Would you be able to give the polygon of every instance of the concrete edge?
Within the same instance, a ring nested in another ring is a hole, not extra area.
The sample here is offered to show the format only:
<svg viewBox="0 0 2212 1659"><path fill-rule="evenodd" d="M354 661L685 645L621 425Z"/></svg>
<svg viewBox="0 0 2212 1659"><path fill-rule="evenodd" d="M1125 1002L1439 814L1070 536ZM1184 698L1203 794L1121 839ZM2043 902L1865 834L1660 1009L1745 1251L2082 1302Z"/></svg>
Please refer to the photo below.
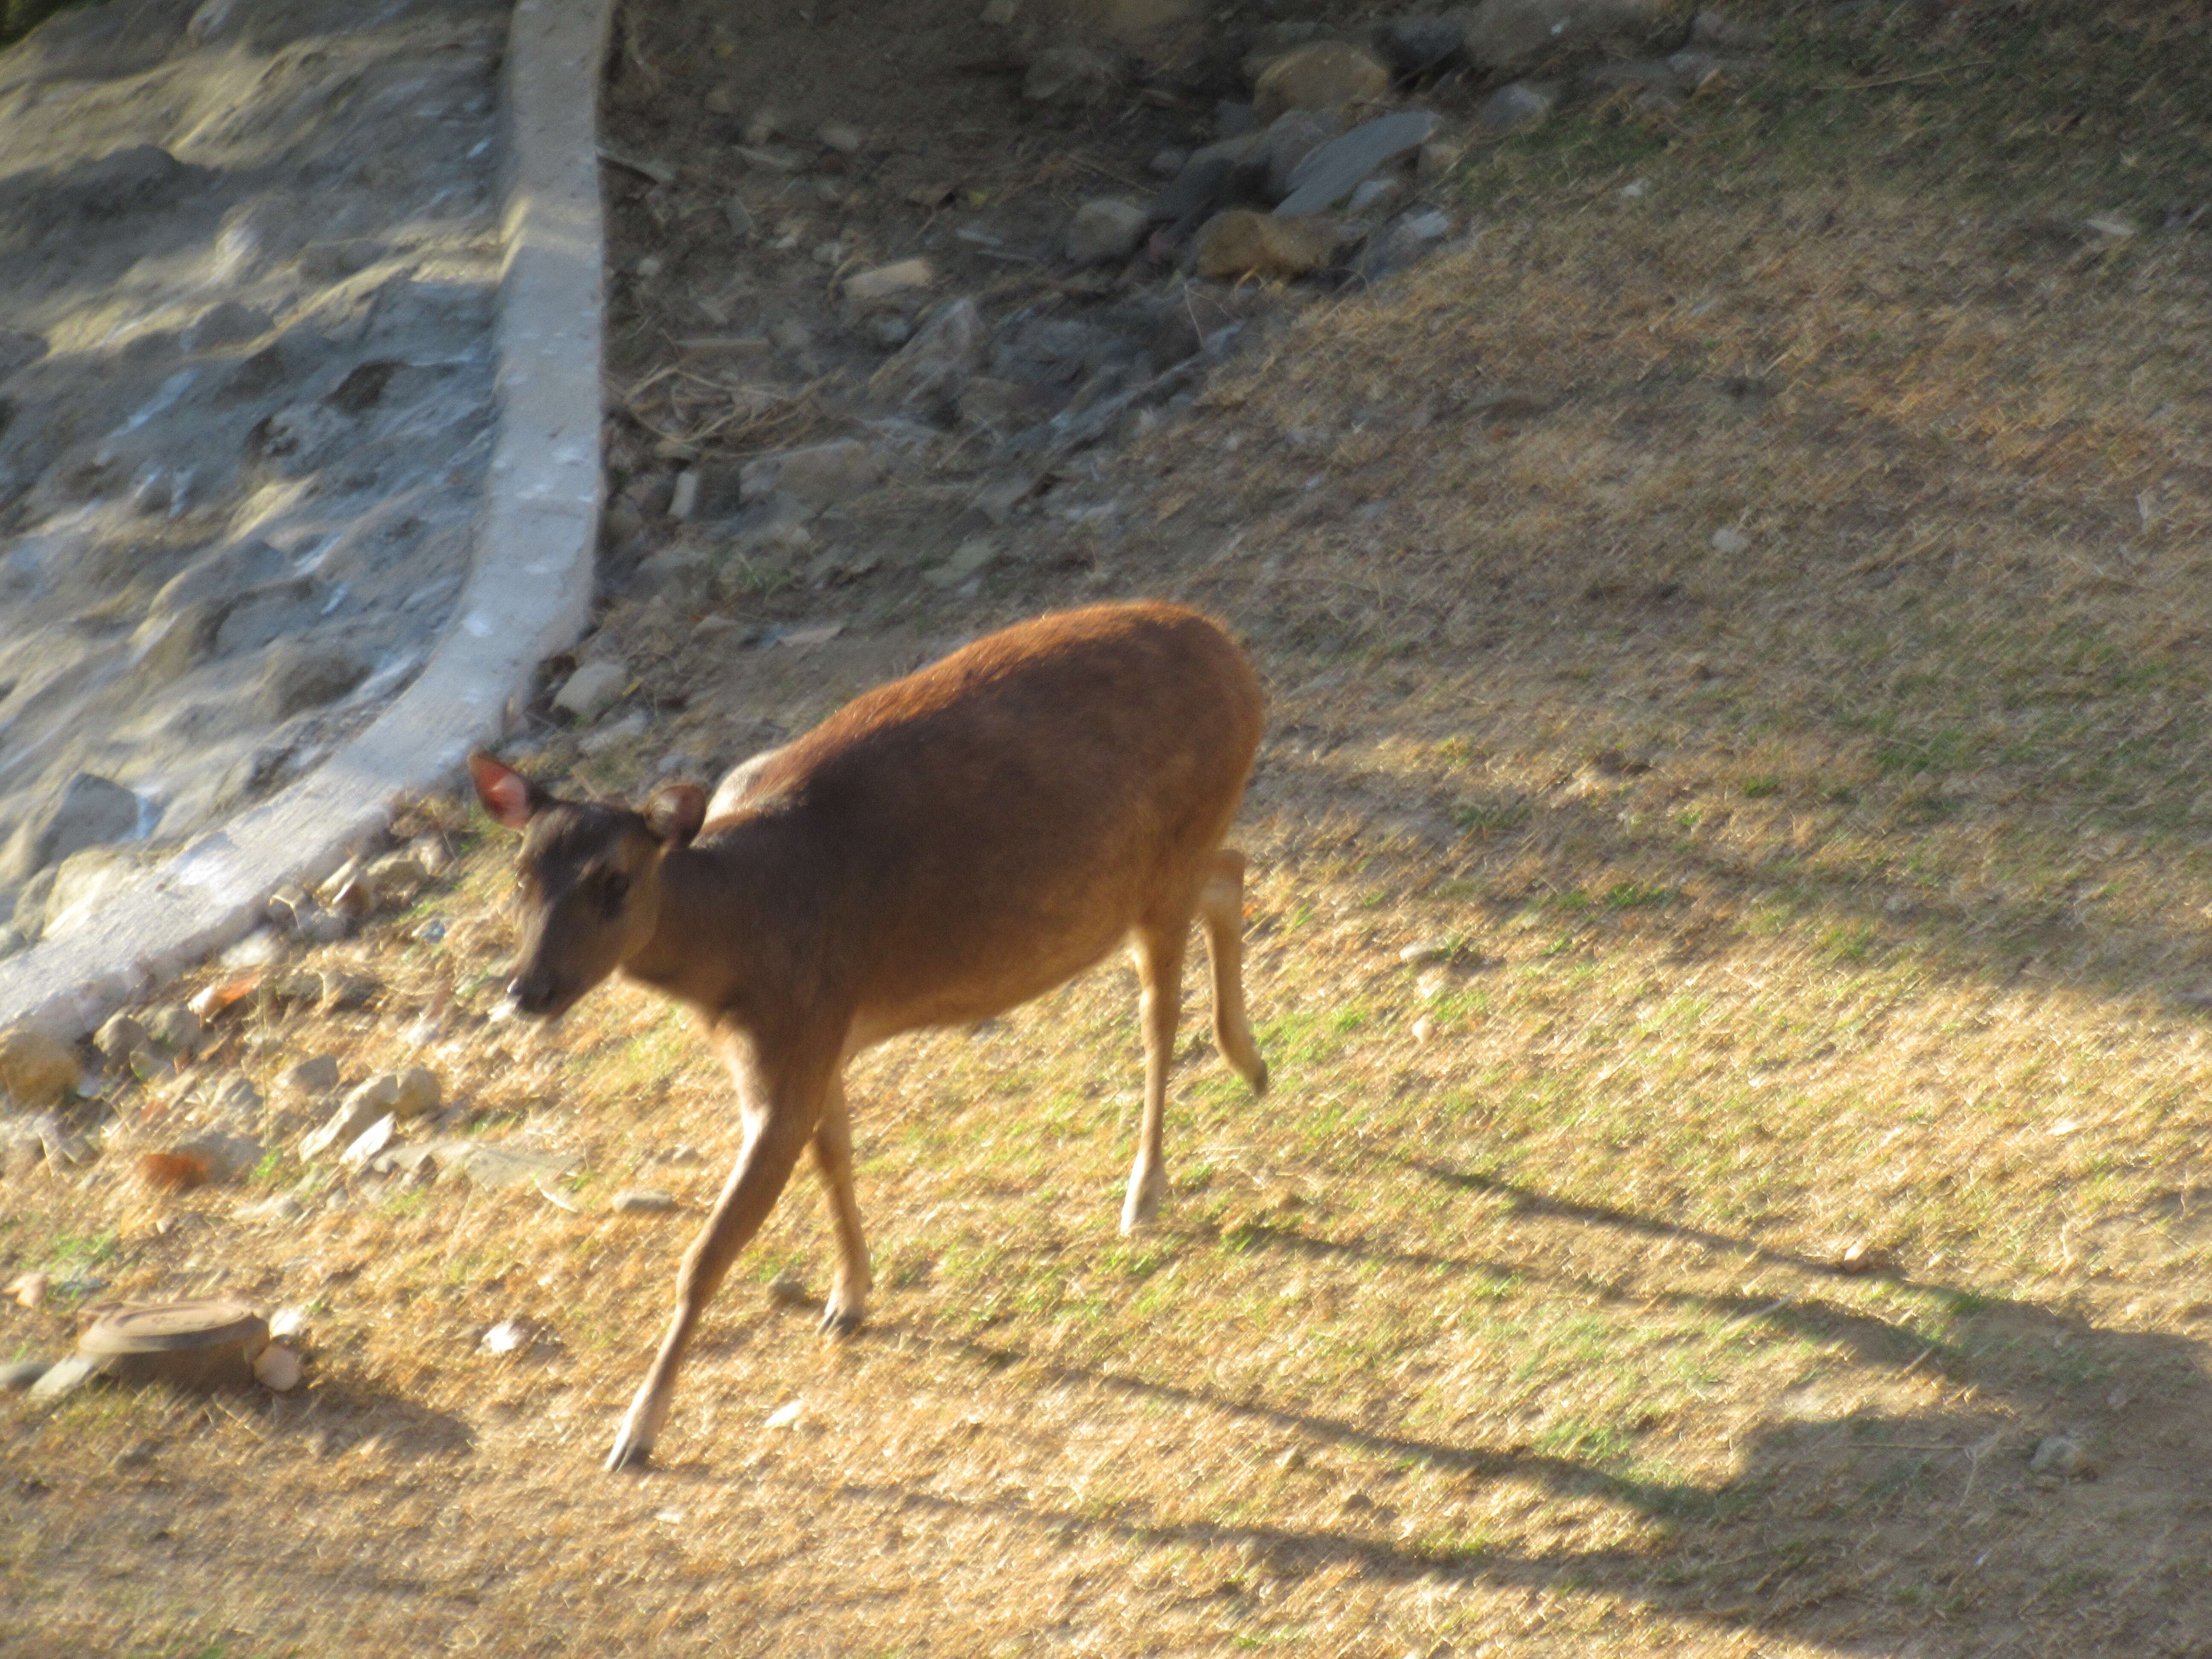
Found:
<svg viewBox="0 0 2212 1659"><path fill-rule="evenodd" d="M298 784L196 839L114 896L96 917L66 936L0 960L0 1029L23 1025L72 1039L155 985L234 942L260 923L268 896L288 880L318 881L390 822L394 797L445 781L474 745L499 737L538 661L578 638L587 620L603 483L600 450L604 231L597 158L597 94L614 0L515 0L502 76L503 260L495 328L498 424L471 571L453 620L417 679L364 732Z"/></svg>

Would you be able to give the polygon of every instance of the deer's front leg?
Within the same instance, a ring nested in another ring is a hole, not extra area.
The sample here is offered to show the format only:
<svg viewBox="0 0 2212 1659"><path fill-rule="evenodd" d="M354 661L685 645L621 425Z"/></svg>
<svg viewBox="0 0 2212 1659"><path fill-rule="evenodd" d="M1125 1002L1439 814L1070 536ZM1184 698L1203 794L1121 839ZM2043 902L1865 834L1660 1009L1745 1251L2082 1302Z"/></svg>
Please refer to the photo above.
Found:
<svg viewBox="0 0 2212 1659"><path fill-rule="evenodd" d="M675 1310L669 1328L615 1440L605 1466L610 1470L641 1467L648 1461L667 1416L677 1374L704 1310L740 1249L757 1232L780 1196L820 1119L827 1089L835 1082L835 1052L825 1061L784 1069L781 1076L762 1079L753 1066L732 1063L738 1075L746 1134L744 1147L706 1226L687 1253L678 1274Z"/></svg>

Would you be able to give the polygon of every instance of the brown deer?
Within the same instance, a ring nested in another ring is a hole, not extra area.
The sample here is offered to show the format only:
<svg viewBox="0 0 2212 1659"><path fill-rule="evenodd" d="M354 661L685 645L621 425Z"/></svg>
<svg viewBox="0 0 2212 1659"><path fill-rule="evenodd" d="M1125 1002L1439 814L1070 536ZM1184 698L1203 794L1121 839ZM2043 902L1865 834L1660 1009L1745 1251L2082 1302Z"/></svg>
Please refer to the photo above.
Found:
<svg viewBox="0 0 2212 1659"><path fill-rule="evenodd" d="M738 1160L678 1274L674 1317L606 1461L610 1469L645 1464L665 1424L678 1370L706 1305L811 1146L836 1238L838 1261L823 1323L836 1335L857 1329L872 1279L853 1184L850 1131L840 1073L851 1054L902 1031L981 1021L1055 988L1129 940L1139 975L1146 1085L1140 1135L1121 1224L1127 1232L1152 1221L1164 1193L1163 1118L1189 924L1202 922L1212 971L1215 1029L1222 1054L1256 1093L1267 1084L1241 992L1243 855L1224 847L1261 732L1262 696L1249 660L1214 623L1172 605L1141 602L1060 612L1005 629L853 702L809 733L729 773L711 799L691 784L660 788L640 811L559 799L483 752L469 760L478 796L496 821L524 833L516 880L520 940L511 994L521 1012L554 1018L616 969L693 1007L735 1080L744 1133Z"/></svg>

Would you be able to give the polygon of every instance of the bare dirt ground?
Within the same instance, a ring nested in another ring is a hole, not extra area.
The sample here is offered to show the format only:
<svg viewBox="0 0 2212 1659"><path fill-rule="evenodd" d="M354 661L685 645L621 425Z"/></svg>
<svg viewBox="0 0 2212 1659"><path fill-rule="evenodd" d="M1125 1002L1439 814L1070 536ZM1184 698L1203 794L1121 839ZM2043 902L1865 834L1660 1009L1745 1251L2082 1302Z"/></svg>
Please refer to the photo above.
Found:
<svg viewBox="0 0 2212 1659"><path fill-rule="evenodd" d="M1157 96L1057 116L1022 104L999 36L949 8L730 18L629 11L609 142L678 176L617 188L616 480L638 511L599 637L635 681L592 729L544 728L535 761L570 788L634 792L773 742L871 682L999 622L1096 595L1170 593L1210 607L1247 637L1273 688L1273 726L1246 812L1252 1002L1277 1089L1255 1106L1195 1036L1176 1079L1165 1227L1134 1242L1113 1231L1137 1096L1132 976L1110 967L987 1030L903 1042L865 1058L849 1081L879 1287L870 1330L842 1346L812 1334L829 1248L810 1194L794 1193L732 1285L689 1371L656 1474L611 1481L596 1466L656 1332L676 1259L736 1148L726 1087L682 1021L617 987L546 1034L489 1019L506 961L498 841L304 966L374 989L319 1010L261 980L179 1073L104 1086L107 1150L84 1171L17 1162L0 1220L0 1261L121 1295L220 1291L306 1310L310 1382L290 1397L204 1401L98 1391L0 1416L6 1651L256 1655L431 1649L503 1652L2185 1655L2212 1649L2207 1194L2206 568L2212 266L2203 21L2182 7L1771 8L1764 64L1667 110L1591 100L1474 152L1434 191L1475 236L1372 292L1252 294L1255 336L1184 404L1036 467L1011 436L892 427L853 389L887 348L831 303L842 261L938 258L939 289L1077 322L1146 296L1056 269L968 258L903 181L945 181L1007 250L1046 249L1098 165L1130 172L1209 118L1214 82L1162 72ZM276 1078L319 1051L356 1076L426 1063L452 1103L443 1133L557 1152L572 1172L512 1188L297 1164L276 1137L313 1121ZM883 447L893 476L785 549L656 511L672 474L838 434ZM271 1155L242 1183L155 1194L131 1170L235 1070L269 1095ZM869 131L856 165L760 180L713 161L708 93L741 125L760 99ZM778 309L816 337L679 404L633 396L640 381ZM67 1294L0 1316L0 1345L46 1353L71 1329ZM799 201L800 231L726 210L733 177ZM973 499L1021 465L1033 485L1000 520ZM993 562L924 580L975 536L999 538ZM617 1212L611 1193L667 1190L673 1212ZM1423 90L1458 121L1484 88Z"/></svg>

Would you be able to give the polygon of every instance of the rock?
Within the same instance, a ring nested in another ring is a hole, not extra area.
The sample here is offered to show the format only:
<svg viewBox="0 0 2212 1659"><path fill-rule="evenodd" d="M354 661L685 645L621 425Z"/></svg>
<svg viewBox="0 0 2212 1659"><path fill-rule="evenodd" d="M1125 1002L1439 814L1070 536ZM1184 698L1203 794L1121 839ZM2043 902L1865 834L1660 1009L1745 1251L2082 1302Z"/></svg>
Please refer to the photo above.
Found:
<svg viewBox="0 0 2212 1659"><path fill-rule="evenodd" d="M1255 107L1249 102L1224 99L1217 102L1214 120L1214 134L1217 141L1227 141L1257 134L1261 126Z"/></svg>
<svg viewBox="0 0 2212 1659"><path fill-rule="evenodd" d="M1334 110L1293 109L1275 118L1261 136L1249 157L1250 166L1265 173L1267 200L1278 203L1291 191L1296 171L1310 156L1336 137L1342 125Z"/></svg>
<svg viewBox="0 0 2212 1659"><path fill-rule="evenodd" d="M1439 178L1458 166L1466 153L1462 145L1447 141L1432 141L1421 146L1417 160L1416 175L1425 180Z"/></svg>
<svg viewBox="0 0 2212 1659"><path fill-rule="evenodd" d="M1388 92L1390 74L1384 64L1369 52L1340 41L1322 41L1296 48L1272 60L1260 74L1254 88L1254 108L1261 123L1270 123L1290 109L1340 109L1352 103L1379 99Z"/></svg>
<svg viewBox="0 0 2212 1659"><path fill-rule="evenodd" d="M375 902L381 905L396 905L411 900L429 878L416 854L410 848L385 854L369 863L362 873L371 890Z"/></svg>
<svg viewBox="0 0 2212 1659"><path fill-rule="evenodd" d="M448 1166L477 1186L495 1188L531 1183L566 1175L576 1168L579 1161L574 1155L552 1154L536 1148L514 1144L477 1144L455 1156Z"/></svg>
<svg viewBox="0 0 2212 1659"><path fill-rule="evenodd" d="M1095 28L1107 39L1134 48L1152 43L1194 23L1201 9L1200 0L1089 0L1084 10L1084 27Z"/></svg>
<svg viewBox="0 0 2212 1659"><path fill-rule="evenodd" d="M1157 368L1164 368L1180 363L1241 326L1245 314L1233 297L1195 285L1190 285L1167 295L1154 311L1152 325L1145 338L1145 348ZM994 522L1004 522L1003 515L994 515Z"/></svg>
<svg viewBox="0 0 2212 1659"><path fill-rule="evenodd" d="M856 155L864 146L864 137L860 129L849 124L833 120L823 123L816 131L816 138L826 149L844 155Z"/></svg>
<svg viewBox="0 0 2212 1659"><path fill-rule="evenodd" d="M940 307L906 344L876 372L868 383L869 394L881 401L902 407L920 404L939 405L955 403L969 374L981 364L988 347L988 336L979 308L972 299L963 297Z"/></svg>
<svg viewBox="0 0 2212 1659"><path fill-rule="evenodd" d="M1663 0L1486 0L1463 15L1462 46L1469 61L1480 69L1498 70L1516 65L1551 50L1576 48L1605 37L1649 29L1658 21Z"/></svg>
<svg viewBox="0 0 2212 1659"><path fill-rule="evenodd" d="M924 573L924 580L932 586L940 588L951 588L979 574L996 560L998 547L988 537L977 537L963 543L947 562Z"/></svg>
<svg viewBox="0 0 2212 1659"><path fill-rule="evenodd" d="M301 1144L300 1155L303 1161L314 1161L335 1148L348 1148L380 1118L392 1113L398 1100L398 1080L389 1073L362 1083L351 1091L324 1125L307 1136Z"/></svg>
<svg viewBox="0 0 2212 1659"><path fill-rule="evenodd" d="M258 1122L264 1106L263 1097L247 1078L235 1072L224 1078L208 1092L206 1098L210 1114L246 1127Z"/></svg>
<svg viewBox="0 0 2212 1659"><path fill-rule="evenodd" d="M249 1137L210 1129L170 1147L171 1153L197 1160L205 1171L207 1180L216 1184L231 1181L258 1168L266 1153L263 1144Z"/></svg>
<svg viewBox="0 0 2212 1659"><path fill-rule="evenodd" d="M1767 44L1769 34L1764 27L1741 20L1711 8L1701 9L1692 18L1690 38L1695 45L1722 51L1749 51Z"/></svg>
<svg viewBox="0 0 2212 1659"><path fill-rule="evenodd" d="M884 311L869 317L866 327L870 339L883 349L890 350L902 346L913 337L915 331L912 324L902 313L894 311Z"/></svg>
<svg viewBox="0 0 2212 1659"><path fill-rule="evenodd" d="M100 1028L94 1039L95 1047L103 1056L113 1062L125 1063L132 1054L149 1045L149 1035L139 1020L126 1013L118 1013L110 1017Z"/></svg>
<svg viewBox="0 0 2212 1659"><path fill-rule="evenodd" d="M72 775L53 802L23 822L0 857L0 887L12 886L86 848L133 838L138 832L143 807L138 795L105 778L88 772Z"/></svg>
<svg viewBox="0 0 2212 1659"><path fill-rule="evenodd" d="M418 1142L392 1146L373 1166L382 1172L402 1172L425 1179L452 1165L473 1149L476 1144L463 1139L451 1139L426 1142Z"/></svg>
<svg viewBox="0 0 2212 1659"><path fill-rule="evenodd" d="M451 866L454 858L454 850L443 834L436 831L428 831L414 837L404 848L427 878L434 879Z"/></svg>
<svg viewBox="0 0 2212 1659"><path fill-rule="evenodd" d="M649 729L651 720L644 710L636 708L617 720L599 727L584 738L580 744L580 751L587 756L601 754L641 736Z"/></svg>
<svg viewBox="0 0 2212 1659"><path fill-rule="evenodd" d="M308 943L331 943L348 936L358 918L352 915L327 910L311 896L295 885L286 884L270 896L264 914L271 927Z"/></svg>
<svg viewBox="0 0 2212 1659"><path fill-rule="evenodd" d="M979 15L979 21L986 26L1001 27L1012 26L1018 14L1018 0L988 0Z"/></svg>
<svg viewBox="0 0 2212 1659"><path fill-rule="evenodd" d="M1402 216L1372 235L1353 263L1353 275L1364 282L1376 282L1417 262L1449 232L1449 219L1441 212L1433 210Z"/></svg>
<svg viewBox="0 0 2212 1659"><path fill-rule="evenodd" d="M1728 556L1737 556L1747 552L1752 545L1751 538L1741 530L1732 526L1723 526L1713 531L1709 542L1715 550Z"/></svg>
<svg viewBox="0 0 2212 1659"><path fill-rule="evenodd" d="M321 1008L326 1012L342 1012L366 1007L374 999L380 988L379 981L368 975L339 969L325 969L313 976L319 989Z"/></svg>
<svg viewBox="0 0 2212 1659"><path fill-rule="evenodd" d="M1480 105L1477 118L1483 128L1494 132L1507 132L1527 127L1542 120L1556 104L1556 94L1547 88L1523 82L1513 82L1498 88Z"/></svg>
<svg viewBox="0 0 2212 1659"><path fill-rule="evenodd" d="M2091 1480L2096 1477L2098 1467L2077 1443L2064 1436L2046 1437L2038 1445L2030 1461L2030 1472L2069 1479Z"/></svg>
<svg viewBox="0 0 2212 1659"><path fill-rule="evenodd" d="M609 1207L615 1212L629 1213L649 1213L670 1211L675 1207L675 1200L672 1194L661 1190L647 1188L632 1188L615 1193L609 1201Z"/></svg>
<svg viewBox="0 0 2212 1659"><path fill-rule="evenodd" d="M347 695L368 676L370 664L349 652L308 646L284 640L270 647L255 698L261 714L270 721L281 721L305 709L326 705Z"/></svg>
<svg viewBox="0 0 2212 1659"><path fill-rule="evenodd" d="M986 430L1003 430L1024 424L1036 416L1023 404L1023 386L1002 379L980 375L970 377L962 392L955 411L960 424Z"/></svg>
<svg viewBox="0 0 2212 1659"><path fill-rule="evenodd" d="M26 1121L26 1127L37 1136L44 1158L50 1166L57 1169L88 1164L96 1153L91 1143L67 1126L55 1113L50 1110L34 1114Z"/></svg>
<svg viewBox="0 0 2212 1659"><path fill-rule="evenodd" d="M776 173L790 173L797 172L802 164L802 158L789 150L757 145L738 147L733 153L750 167Z"/></svg>
<svg viewBox="0 0 2212 1659"><path fill-rule="evenodd" d="M508 1319L493 1325L483 1335L478 1345L481 1350L496 1355L510 1353L531 1345L536 1333L528 1322L518 1319Z"/></svg>
<svg viewBox="0 0 2212 1659"><path fill-rule="evenodd" d="M1353 192L1346 206L1348 212L1355 217L1367 216L1371 210L1386 210L1404 194L1405 186L1396 179L1370 179L1362 183Z"/></svg>
<svg viewBox="0 0 2212 1659"><path fill-rule="evenodd" d="M607 712L620 698L630 678L625 665L619 661L601 659L581 664L565 681L553 700L555 708L570 715L577 724L586 724Z"/></svg>
<svg viewBox="0 0 2212 1659"><path fill-rule="evenodd" d="M1328 219L1269 215L1247 210L1233 210L1215 216L1200 228L1194 246L1198 273L1208 279L1231 280L1249 276L1289 279L1325 267L1334 252L1335 223Z"/></svg>
<svg viewBox="0 0 2212 1659"><path fill-rule="evenodd" d="M784 317L769 325L767 332L771 342L780 349L794 352L805 350L812 344L812 336L804 324L793 318Z"/></svg>
<svg viewBox="0 0 2212 1659"><path fill-rule="evenodd" d="M138 881L144 867L127 846L105 845L83 848L33 878L19 898L14 921L27 934L35 931L45 938L70 933L98 915L115 894Z"/></svg>
<svg viewBox="0 0 2212 1659"><path fill-rule="evenodd" d="M812 508L828 507L866 493L881 481L884 470L880 458L866 445L854 439L842 439L758 458L741 469L741 489L747 501L761 500L780 493Z"/></svg>
<svg viewBox="0 0 2212 1659"><path fill-rule="evenodd" d="M1672 53L1666 60L1666 65L1674 77L1680 90L1693 92L1717 76L1723 75L1729 66L1722 58L1707 52L1691 49Z"/></svg>
<svg viewBox="0 0 2212 1659"><path fill-rule="evenodd" d="M1164 179L1171 179L1180 173L1188 159L1188 151L1169 145L1156 151L1147 162L1147 170L1156 176Z"/></svg>
<svg viewBox="0 0 2212 1659"><path fill-rule="evenodd" d="M294 1194L283 1193L240 1207L234 1213L236 1220L258 1224L280 1224L300 1219L306 1212L305 1206Z"/></svg>
<svg viewBox="0 0 2212 1659"><path fill-rule="evenodd" d="M325 1054L300 1060L279 1074L278 1086L290 1095L313 1098L327 1094L337 1086L341 1073L336 1056Z"/></svg>
<svg viewBox="0 0 2212 1659"><path fill-rule="evenodd" d="M1583 70L1577 77L1577 84L1585 91L1596 94L1657 88L1671 92L1679 88L1680 77L1668 62L1648 59L1630 59L1599 63Z"/></svg>
<svg viewBox="0 0 2212 1659"><path fill-rule="evenodd" d="M43 1377L55 1362L33 1359L11 1362L0 1365L0 1391L21 1392L29 1389Z"/></svg>
<svg viewBox="0 0 2212 1659"><path fill-rule="evenodd" d="M204 352L221 352L226 345L241 345L247 341L256 341L270 331L270 313L228 298L216 302L177 331L177 349L191 357Z"/></svg>
<svg viewBox="0 0 2212 1659"><path fill-rule="evenodd" d="M204 1024L198 1014L183 1004L165 1005L149 1012L143 1021L149 1036L163 1049L179 1057L188 1057L198 1051L205 1034Z"/></svg>
<svg viewBox="0 0 2212 1659"><path fill-rule="evenodd" d="M79 1088L82 1073L72 1046L42 1032L20 1027L0 1035L0 1089L18 1109L35 1111L54 1106Z"/></svg>
<svg viewBox="0 0 2212 1659"><path fill-rule="evenodd" d="M18 1274L5 1285L4 1293L21 1308L33 1310L43 1305L50 1283L50 1276L43 1272L33 1271Z"/></svg>
<svg viewBox="0 0 2212 1659"><path fill-rule="evenodd" d="M742 136L746 145L756 147L767 145L782 131L781 115L771 106L763 106L754 112L744 126Z"/></svg>
<svg viewBox="0 0 2212 1659"><path fill-rule="evenodd" d="M393 1111L403 1122L425 1116L437 1110L441 1103L441 1086L437 1076L425 1067L411 1067L397 1074Z"/></svg>
<svg viewBox="0 0 2212 1659"><path fill-rule="evenodd" d="M386 1113L374 1120L347 1144L340 1156L340 1162L349 1169L362 1169L390 1146L396 1134L398 1120L394 1114Z"/></svg>
<svg viewBox="0 0 2212 1659"><path fill-rule="evenodd" d="M748 561L757 558L769 559L800 553L811 547L817 538L808 526L817 510L785 493L773 491L764 499L750 505L729 525L726 550L729 556L719 574L719 582L728 592L740 592L750 580ZM773 471L760 475L773 483Z"/></svg>
<svg viewBox="0 0 2212 1659"><path fill-rule="evenodd" d="M296 1387L301 1379L302 1369L299 1358L289 1346L271 1342L254 1358L252 1368L256 1380L273 1391L286 1392Z"/></svg>
<svg viewBox="0 0 2212 1659"><path fill-rule="evenodd" d="M1413 76L1435 71L1462 52L1464 21L1457 13L1441 15L1407 17L1384 22L1377 27L1373 36L1376 53L1401 76Z"/></svg>
<svg viewBox="0 0 2212 1659"><path fill-rule="evenodd" d="M1218 207L1236 201L1241 193L1238 183L1240 170L1257 144L1256 135L1205 148L1193 154L1182 169L1156 198L1147 211L1152 222L1187 225Z"/></svg>
<svg viewBox="0 0 2212 1659"><path fill-rule="evenodd" d="M1334 206L1376 171L1427 143L1437 130L1437 118L1428 111L1395 112L1363 124L1316 148L1289 176L1290 192L1275 210L1286 217L1322 212Z"/></svg>
<svg viewBox="0 0 2212 1659"><path fill-rule="evenodd" d="M1110 100L1118 88L1121 72L1118 60L1106 53L1081 45L1054 47L1038 53L1030 62L1022 86L1022 96L1028 101L1072 106L1096 106Z"/></svg>
<svg viewBox="0 0 2212 1659"><path fill-rule="evenodd" d="M1144 240L1150 222L1146 210L1119 198L1103 198L1086 202L1076 213L1066 234L1064 248L1066 258L1082 266L1126 259L1134 253Z"/></svg>
<svg viewBox="0 0 2212 1659"><path fill-rule="evenodd" d="M848 301L862 309L896 302L931 287L935 280L933 269L927 258L915 258L858 272L845 279L842 289Z"/></svg>
<svg viewBox="0 0 2212 1659"><path fill-rule="evenodd" d="M73 1355L49 1366L28 1391L30 1399L44 1401L60 1398L78 1390L100 1373L97 1361Z"/></svg>
<svg viewBox="0 0 2212 1659"><path fill-rule="evenodd" d="M48 354L49 347L43 337L0 325L0 380L3 380L21 369L39 361Z"/></svg>

